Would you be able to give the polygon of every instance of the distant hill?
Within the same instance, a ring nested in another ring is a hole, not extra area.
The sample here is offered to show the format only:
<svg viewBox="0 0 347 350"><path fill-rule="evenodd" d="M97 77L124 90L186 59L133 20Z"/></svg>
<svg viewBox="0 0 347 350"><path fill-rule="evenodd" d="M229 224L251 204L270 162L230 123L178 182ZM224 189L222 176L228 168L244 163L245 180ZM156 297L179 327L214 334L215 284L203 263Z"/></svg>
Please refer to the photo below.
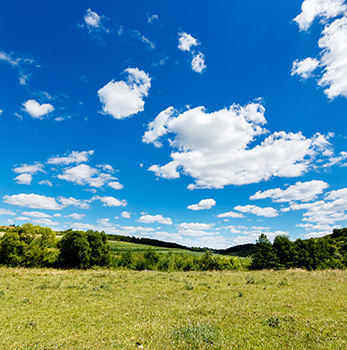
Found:
<svg viewBox="0 0 347 350"><path fill-rule="evenodd" d="M189 247L174 243L148 238L139 238L132 236L133 237L118 235L114 235L108 234L108 239L112 241L120 241L146 245L157 247L167 248L182 249L190 251L199 252L204 252L208 250L212 252L217 254L234 256L245 257L251 256L253 254L255 245L251 243L247 244L234 246L223 250L212 249L205 247L206 248L194 247Z"/></svg>
<svg viewBox="0 0 347 350"><path fill-rule="evenodd" d="M222 255L226 255L242 257L246 257L250 256L254 253L255 245L256 244L248 243L250 244L246 244L234 246L223 250L214 250L214 252L215 252Z"/></svg>

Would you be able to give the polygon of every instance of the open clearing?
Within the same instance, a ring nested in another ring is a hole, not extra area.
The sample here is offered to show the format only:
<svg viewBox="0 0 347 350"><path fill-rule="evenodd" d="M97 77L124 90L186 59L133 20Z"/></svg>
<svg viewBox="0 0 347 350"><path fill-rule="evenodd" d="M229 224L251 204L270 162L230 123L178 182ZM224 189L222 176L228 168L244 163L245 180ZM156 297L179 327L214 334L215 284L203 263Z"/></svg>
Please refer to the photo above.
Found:
<svg viewBox="0 0 347 350"><path fill-rule="evenodd" d="M67 271L39 269L0 268L0 349L202 349L347 349L347 271L321 271L311 272L299 270L281 271L270 271L176 272L168 273L149 271L136 272L132 271L95 270L83 271L75 270Z"/></svg>

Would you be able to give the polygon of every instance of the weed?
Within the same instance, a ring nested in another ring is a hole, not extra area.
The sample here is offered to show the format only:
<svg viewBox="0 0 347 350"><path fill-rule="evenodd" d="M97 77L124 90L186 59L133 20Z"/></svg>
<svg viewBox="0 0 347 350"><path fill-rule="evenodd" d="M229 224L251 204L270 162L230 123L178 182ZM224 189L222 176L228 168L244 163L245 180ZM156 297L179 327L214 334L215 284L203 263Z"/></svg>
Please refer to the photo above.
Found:
<svg viewBox="0 0 347 350"><path fill-rule="evenodd" d="M193 290L194 288L191 282L189 282L185 280L184 279L185 284L184 288L187 290Z"/></svg>
<svg viewBox="0 0 347 350"><path fill-rule="evenodd" d="M278 327L280 323L279 319L278 318L277 316L276 318L272 316L271 317L266 320L268 321L266 321L269 326L274 327Z"/></svg>
<svg viewBox="0 0 347 350"><path fill-rule="evenodd" d="M200 324L196 324L194 325L189 325L185 327L181 327L173 331L172 335L175 342L179 344L188 346L190 350L191 349L210 349L212 348L217 349L221 347L216 344L220 337L220 332L218 328L213 326Z"/></svg>
<svg viewBox="0 0 347 350"><path fill-rule="evenodd" d="M247 275L246 278L246 284L254 284L255 282L255 280L253 276L251 276Z"/></svg>

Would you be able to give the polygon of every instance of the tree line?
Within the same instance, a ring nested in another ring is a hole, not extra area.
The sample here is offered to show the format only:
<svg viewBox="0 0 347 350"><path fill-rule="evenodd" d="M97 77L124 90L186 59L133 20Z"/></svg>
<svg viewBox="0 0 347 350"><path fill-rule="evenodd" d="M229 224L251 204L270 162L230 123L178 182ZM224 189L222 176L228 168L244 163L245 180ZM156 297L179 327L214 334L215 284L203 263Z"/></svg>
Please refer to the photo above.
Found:
<svg viewBox="0 0 347 350"><path fill-rule="evenodd" d="M309 270L326 269L345 269L347 266L347 228L342 229L335 229L332 234L322 238L290 241L289 237L285 235L280 235L275 237L273 243L269 240L265 234L261 234L256 242L252 258L251 269L278 269L301 268Z"/></svg>

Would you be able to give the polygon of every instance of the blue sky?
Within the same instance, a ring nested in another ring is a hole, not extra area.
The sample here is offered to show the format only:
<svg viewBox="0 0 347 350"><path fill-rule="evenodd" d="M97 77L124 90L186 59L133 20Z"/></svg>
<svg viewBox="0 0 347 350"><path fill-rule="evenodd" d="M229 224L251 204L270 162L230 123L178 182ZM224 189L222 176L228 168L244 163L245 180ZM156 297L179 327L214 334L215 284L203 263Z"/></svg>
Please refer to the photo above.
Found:
<svg viewBox="0 0 347 350"><path fill-rule="evenodd" d="M0 3L0 105L1 147L0 216L2 224L20 224L31 222L61 230L69 228L104 230L108 233L154 238L187 245L220 248L252 242L263 232L270 238L285 233L292 239L316 237L331 233L334 228L346 226L347 214L347 146L347 4L344 0L218 1L127 1L63 1L5 2Z"/></svg>

